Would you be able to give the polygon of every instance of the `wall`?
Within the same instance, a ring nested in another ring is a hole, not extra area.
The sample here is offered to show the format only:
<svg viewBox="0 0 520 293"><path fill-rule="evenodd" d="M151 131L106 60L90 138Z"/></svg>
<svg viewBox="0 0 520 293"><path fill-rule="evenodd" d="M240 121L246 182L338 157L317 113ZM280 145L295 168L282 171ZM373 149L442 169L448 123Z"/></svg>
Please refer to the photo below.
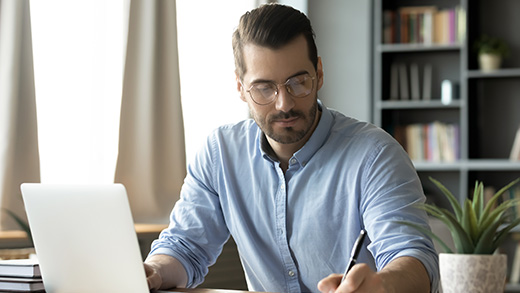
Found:
<svg viewBox="0 0 520 293"><path fill-rule="evenodd" d="M337 109L347 115L362 120L371 121L371 87L370 83L371 67L371 25L372 21L371 12L372 0L308 0L307 13L314 27L319 54L322 58L324 69L324 86L320 91L319 96L326 106Z"/></svg>

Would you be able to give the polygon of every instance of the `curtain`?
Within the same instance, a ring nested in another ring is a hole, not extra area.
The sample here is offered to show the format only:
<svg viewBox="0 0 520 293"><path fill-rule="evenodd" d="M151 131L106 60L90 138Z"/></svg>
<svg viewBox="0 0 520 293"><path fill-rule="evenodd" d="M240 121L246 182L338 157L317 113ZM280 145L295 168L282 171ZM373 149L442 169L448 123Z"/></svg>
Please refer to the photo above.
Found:
<svg viewBox="0 0 520 293"><path fill-rule="evenodd" d="M19 185L24 182L40 182L40 177L36 113L33 62L29 0L0 0L0 209L0 230L21 229L3 209L11 210L20 217L24 218L25 214Z"/></svg>
<svg viewBox="0 0 520 293"><path fill-rule="evenodd" d="M176 24L176 2L168 0L132 0L130 4L127 47L123 84L123 90L120 125L119 150L115 178L115 182L123 183L127 190L131 207L135 222L148 223L166 223L174 203L178 200L180 191L186 172L183 121L181 106Z"/></svg>

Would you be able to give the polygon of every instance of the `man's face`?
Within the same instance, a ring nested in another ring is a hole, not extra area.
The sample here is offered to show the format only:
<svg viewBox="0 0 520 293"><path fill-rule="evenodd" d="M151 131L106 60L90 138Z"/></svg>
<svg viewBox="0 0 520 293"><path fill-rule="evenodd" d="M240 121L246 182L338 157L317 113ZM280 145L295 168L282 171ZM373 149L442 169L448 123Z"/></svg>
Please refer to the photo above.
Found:
<svg viewBox="0 0 520 293"><path fill-rule="evenodd" d="M308 138L315 122L317 107L317 92L323 84L323 75L320 58L317 72L309 58L306 40L302 35L282 48L275 50L251 44L246 44L243 49L244 62L247 70L241 83L237 76L237 87L241 95L241 99L247 102L252 117L265 134L271 139L281 144L291 144L298 143ZM278 95L272 103L265 105L259 105L252 100L250 95L247 91L251 86L262 82L270 82L278 84ZM313 82L313 90L306 97L295 97L290 94L283 85L288 79L306 73L315 78Z"/></svg>

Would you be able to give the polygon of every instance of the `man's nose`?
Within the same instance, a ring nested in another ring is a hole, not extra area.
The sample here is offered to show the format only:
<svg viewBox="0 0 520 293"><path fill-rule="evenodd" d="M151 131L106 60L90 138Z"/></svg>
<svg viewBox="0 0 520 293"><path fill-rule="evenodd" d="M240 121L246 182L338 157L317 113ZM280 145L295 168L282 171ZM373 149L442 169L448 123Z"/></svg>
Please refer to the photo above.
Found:
<svg viewBox="0 0 520 293"><path fill-rule="evenodd" d="M284 86L279 86L277 93L278 92L276 99L276 109L283 112L289 112L294 106L295 105L293 96L288 92L286 87Z"/></svg>

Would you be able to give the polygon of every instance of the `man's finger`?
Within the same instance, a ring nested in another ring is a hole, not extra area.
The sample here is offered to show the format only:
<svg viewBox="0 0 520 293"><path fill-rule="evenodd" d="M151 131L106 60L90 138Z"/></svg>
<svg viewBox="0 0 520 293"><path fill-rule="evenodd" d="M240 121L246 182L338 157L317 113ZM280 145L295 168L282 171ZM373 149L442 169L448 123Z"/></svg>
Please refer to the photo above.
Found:
<svg viewBox="0 0 520 293"><path fill-rule="evenodd" d="M342 275L338 274L331 274L323 279L319 282L317 287L320 292L324 292L328 293L330 292L334 292L339 285L341 281L342 277Z"/></svg>
<svg viewBox="0 0 520 293"><path fill-rule="evenodd" d="M354 265L348 273L344 281L339 285L338 289L342 292L353 292L359 289L369 274L373 273L372 272L369 266L363 263Z"/></svg>

